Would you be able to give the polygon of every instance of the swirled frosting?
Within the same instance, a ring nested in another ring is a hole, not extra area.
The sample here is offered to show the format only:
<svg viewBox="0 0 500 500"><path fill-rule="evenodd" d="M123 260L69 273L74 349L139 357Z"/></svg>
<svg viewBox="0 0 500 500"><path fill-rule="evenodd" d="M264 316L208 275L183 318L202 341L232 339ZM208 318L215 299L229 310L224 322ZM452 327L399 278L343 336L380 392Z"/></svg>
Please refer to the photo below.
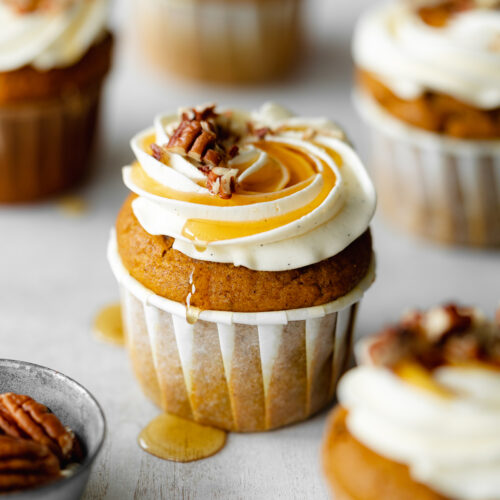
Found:
<svg viewBox="0 0 500 500"><path fill-rule="evenodd" d="M124 182L138 197L133 201L132 208L139 222L148 233L155 235L167 235L175 239L174 248L195 259L240 265L256 270L277 271L302 267L333 256L344 249L367 229L375 208L374 188L362 164L338 127L326 119L304 119L293 116L283 108L269 104L253 114L233 109L225 112L231 123L231 128L239 132L238 153L229 162L227 169L235 172L236 190L229 199L223 199L209 192L205 175L188 157L167 151L161 162L151 154L151 143L167 144L179 123L178 115L162 115L157 118L154 127L138 134L130 143L138 162L123 169ZM270 130L265 137L248 136L249 128Z"/></svg>
<svg viewBox="0 0 500 500"><path fill-rule="evenodd" d="M418 364L407 362L394 369L376 363L366 354L377 338L364 342L358 352L363 352L365 363L350 371L341 379L338 390L340 404L348 410L347 425L350 432L357 440L380 455L408 466L413 479L450 498L461 500L500 500L500 372L498 365L478 362L439 365L436 369L429 371ZM427 334L434 337L438 351L434 351L434 358L444 351L449 350L445 356L480 356L485 345L489 345L495 354L500 341L500 329L482 320L471 329L456 321L443 333L442 326L447 320L443 311L434 311L427 319ZM474 342L486 333L489 339L478 351ZM450 339L444 348L440 339Z"/></svg>
<svg viewBox="0 0 500 500"><path fill-rule="evenodd" d="M373 73L398 96L407 100L419 97L428 90L444 93L480 109L493 109L500 106L500 10L489 8L475 8L454 14L444 27L433 27L425 23L418 14L418 2L393 2L378 6L368 11L359 21L354 34L353 55L357 66Z"/></svg>
<svg viewBox="0 0 500 500"><path fill-rule="evenodd" d="M81 0L72 3L66 8L59 10L39 10L21 13L4 3L0 3L0 71L11 71L29 65L41 70L70 66L80 60L90 47L104 36L106 28L109 0Z"/></svg>

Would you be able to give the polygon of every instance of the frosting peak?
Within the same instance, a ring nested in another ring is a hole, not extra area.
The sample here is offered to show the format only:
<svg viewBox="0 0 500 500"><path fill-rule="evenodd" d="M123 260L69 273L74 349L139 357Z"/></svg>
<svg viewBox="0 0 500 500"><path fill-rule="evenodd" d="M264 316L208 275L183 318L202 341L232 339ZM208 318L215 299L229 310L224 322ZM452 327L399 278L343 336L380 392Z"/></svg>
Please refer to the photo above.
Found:
<svg viewBox="0 0 500 500"><path fill-rule="evenodd" d="M253 113L236 110L217 111L214 106L185 110L174 116L162 115L155 120L155 126L137 135L131 144L138 162L124 169L124 180L127 186L139 196L133 203L134 213L145 230L152 234L168 235L175 239L174 248L196 259L231 263L259 270L282 270L302 267L335 255L346 247L366 230L374 211L375 197L373 187L361 163L338 127L326 119L300 119L278 106L269 104Z"/></svg>

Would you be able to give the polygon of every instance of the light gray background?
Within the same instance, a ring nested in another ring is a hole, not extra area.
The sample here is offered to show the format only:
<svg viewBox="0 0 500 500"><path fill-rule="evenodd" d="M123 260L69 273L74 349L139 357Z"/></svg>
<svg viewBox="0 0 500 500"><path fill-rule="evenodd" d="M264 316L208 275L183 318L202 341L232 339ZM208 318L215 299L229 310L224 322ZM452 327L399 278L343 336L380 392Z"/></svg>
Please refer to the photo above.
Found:
<svg viewBox="0 0 500 500"><path fill-rule="evenodd" d="M134 133L151 124L155 113L214 100L223 105L252 108L273 99L307 115L327 115L341 122L359 148L362 158L367 159L366 131L354 113L350 101L351 70L349 42L355 18L370 0L306 0L308 23L312 40L307 60L290 82L261 88L238 89L204 86L162 78L142 62L127 29L129 4L124 0L115 5L113 22L118 35L117 59L106 92L102 127L103 135L95 160L95 174L88 185L74 193L86 200L89 209L78 218L64 213L56 201L28 207L0 208L0 335L1 357L21 359L46 365L74 377L92 391L104 407L109 428L106 444L92 475L86 498L126 499L135 498L326 499L326 491L321 478L319 452L326 412L305 423L271 433L248 435L230 434L226 448L212 459L190 464L177 464L161 461L141 451L136 444L137 434L159 411L142 395L132 375L123 349L95 341L90 332L94 314L104 305L117 299L117 289L105 258L106 240L126 191L121 182L120 169L132 156L127 142ZM368 334L397 317L403 309L454 299L478 305L491 314L500 299L500 255L496 253L443 248L414 239L391 229L377 216L373 225L378 262L378 279L362 304L358 335Z"/></svg>

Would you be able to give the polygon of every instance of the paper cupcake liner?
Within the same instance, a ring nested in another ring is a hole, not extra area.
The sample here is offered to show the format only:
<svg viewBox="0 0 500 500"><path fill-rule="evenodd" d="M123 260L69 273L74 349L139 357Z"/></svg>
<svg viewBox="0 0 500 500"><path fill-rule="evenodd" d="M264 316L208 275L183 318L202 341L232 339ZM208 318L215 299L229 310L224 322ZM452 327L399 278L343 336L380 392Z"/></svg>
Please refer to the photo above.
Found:
<svg viewBox="0 0 500 500"><path fill-rule="evenodd" d="M86 172L97 121L100 96L100 85L68 95L61 99L0 106L0 202L17 202L30 201L55 194L77 183Z"/></svg>
<svg viewBox="0 0 500 500"><path fill-rule="evenodd" d="M372 165L379 198L379 203L386 216L400 226L418 234L441 242L483 246L500 246L500 141L479 141L455 139L420 130L404 123L391 116L370 97L360 94L355 96L355 101L362 116L372 128Z"/></svg>
<svg viewBox="0 0 500 500"><path fill-rule="evenodd" d="M336 301L320 306L293 310L256 313L237 313L222 311L203 311L194 326L186 322L186 306L154 294L134 279L123 266L117 252L115 238L113 234L108 251L109 261L120 286L122 308L128 348L134 371L146 395L166 411L208 425L241 432L272 429L303 420L321 409L333 399L337 380L346 368L351 352L354 325L359 301L374 279L374 264L365 278L353 291Z"/></svg>
<svg viewBox="0 0 500 500"><path fill-rule="evenodd" d="M135 0L135 22L146 53L159 65L169 71L193 78L205 80L233 82L248 82L271 79L281 75L289 69L297 58L300 35L299 18L302 0L249 0L236 2L228 0L193 0L186 2L175 0Z"/></svg>

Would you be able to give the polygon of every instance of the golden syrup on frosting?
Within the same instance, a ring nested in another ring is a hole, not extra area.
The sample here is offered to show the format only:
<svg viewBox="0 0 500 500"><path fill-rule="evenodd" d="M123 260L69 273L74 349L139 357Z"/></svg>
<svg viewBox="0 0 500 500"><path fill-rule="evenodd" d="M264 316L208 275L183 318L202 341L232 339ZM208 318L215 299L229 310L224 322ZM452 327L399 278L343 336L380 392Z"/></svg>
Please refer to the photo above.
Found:
<svg viewBox="0 0 500 500"><path fill-rule="evenodd" d="M102 308L94 319L93 328L93 332L96 337L101 340L119 345L123 345L125 341L124 338L124 334L121 311L121 307L119 303L115 303Z"/></svg>
<svg viewBox="0 0 500 500"><path fill-rule="evenodd" d="M169 199L191 203L205 205L226 207L248 205L272 201L289 196L303 189L312 183L313 179L306 179L301 183L284 189L277 192L269 193L245 192L241 193L237 192L231 198L226 200L210 194L183 192L170 188L159 183L147 175L139 164L135 163L132 168L131 176L133 183L141 189L151 194Z"/></svg>
<svg viewBox="0 0 500 500"><path fill-rule="evenodd" d="M453 397L454 394L434 380L431 373L422 366L416 363L408 362L403 362L396 366L394 370L397 375L406 382L414 386L432 393L441 397L448 398Z"/></svg>
<svg viewBox="0 0 500 500"><path fill-rule="evenodd" d="M178 462L189 462L207 458L215 454L223 448L226 442L226 432L221 430L206 426L169 414L162 414L151 421L141 432L138 439L140 447L149 453L163 459Z"/></svg>
<svg viewBox="0 0 500 500"><path fill-rule="evenodd" d="M241 222L221 221L214 221L203 219L189 219L185 224L182 232L183 236L194 241L203 242L209 242L226 240L250 236L271 230L288 224L308 214L318 207L324 201L335 185L336 177L333 171L324 165L323 174L324 183L321 190L315 199L311 202L298 209L292 211L286 214L266 219L254 221L246 221L243 225Z"/></svg>
<svg viewBox="0 0 500 500"><path fill-rule="evenodd" d="M297 146L277 141L260 141L253 144L269 155L269 162L254 175L249 175L228 201L209 194L180 192L160 184L149 177L139 165L135 165L132 170L132 179L136 185L152 194L181 201L216 206L238 206L277 200L298 192L311 184L318 174L323 177L323 186L316 198L304 206L285 214L261 220L241 222L215 221L198 218L186 221L182 232L183 236L201 246L207 243L250 236L271 230L293 222L306 215L318 207L325 199L334 187L337 181L335 173L320 159L322 167L320 172L316 163L308 152ZM340 169L342 163L342 157L332 149L318 145L329 155ZM145 139L143 146L147 151L155 137L151 136ZM287 183L283 189L278 189L283 180L285 170Z"/></svg>

